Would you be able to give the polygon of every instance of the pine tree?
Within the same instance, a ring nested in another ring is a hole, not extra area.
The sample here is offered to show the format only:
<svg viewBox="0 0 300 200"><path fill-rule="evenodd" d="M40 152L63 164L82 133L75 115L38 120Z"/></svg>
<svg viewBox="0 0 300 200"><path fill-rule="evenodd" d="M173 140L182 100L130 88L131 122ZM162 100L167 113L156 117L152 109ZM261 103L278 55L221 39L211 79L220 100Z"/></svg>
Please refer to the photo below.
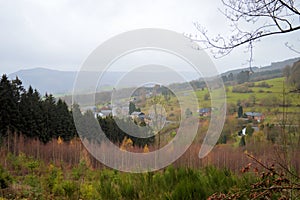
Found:
<svg viewBox="0 0 300 200"><path fill-rule="evenodd" d="M19 126L20 126L19 122L18 101L19 92L8 79L7 75L3 75L0 82L0 112L1 110L0 117L0 133L2 136L6 136L10 133L16 132Z"/></svg>
<svg viewBox="0 0 300 200"><path fill-rule="evenodd" d="M74 136L75 135L73 131L74 131L73 124L73 120L71 114L68 109L68 107L66 103L60 99L59 99L56 106L56 111L58 123L57 124L55 135L52 136L56 137L60 136L62 137L64 141L70 141Z"/></svg>
<svg viewBox="0 0 300 200"><path fill-rule="evenodd" d="M240 105L238 108L238 118L241 118L243 115L243 107Z"/></svg>
<svg viewBox="0 0 300 200"><path fill-rule="evenodd" d="M43 130L40 135L39 138L39 139L45 143L51 140L52 137L55 136L56 128L58 123L56 111L56 103L55 98L51 94L49 95L46 93L44 101L42 103L42 112L44 113L43 116Z"/></svg>
<svg viewBox="0 0 300 200"><path fill-rule="evenodd" d="M40 133L42 130L42 116L43 114L41 108L41 99L39 93L30 86L27 92L23 93L21 97L20 106L20 110L22 117L22 131L26 136L31 138L35 138L39 137Z"/></svg>

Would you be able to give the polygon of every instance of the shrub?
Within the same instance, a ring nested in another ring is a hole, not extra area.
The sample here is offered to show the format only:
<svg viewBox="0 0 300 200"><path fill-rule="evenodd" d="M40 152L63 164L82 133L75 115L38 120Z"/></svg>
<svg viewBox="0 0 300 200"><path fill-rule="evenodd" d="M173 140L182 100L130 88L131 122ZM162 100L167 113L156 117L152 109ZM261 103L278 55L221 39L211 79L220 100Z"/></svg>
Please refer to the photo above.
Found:
<svg viewBox="0 0 300 200"><path fill-rule="evenodd" d="M260 82L262 83L258 83L257 86L258 87L269 88L273 86L271 85L269 85L269 84L265 82Z"/></svg>
<svg viewBox="0 0 300 200"><path fill-rule="evenodd" d="M255 83L253 82L249 82L244 84L246 85L244 86L251 87L255 87Z"/></svg>
<svg viewBox="0 0 300 200"><path fill-rule="evenodd" d="M39 177L35 175L29 174L25 176L24 179L24 183L32 187L38 187L40 184Z"/></svg>
<svg viewBox="0 0 300 200"><path fill-rule="evenodd" d="M230 114L235 114L233 113L237 112L237 106L235 104L231 103L229 104L227 104L227 113Z"/></svg>
<svg viewBox="0 0 300 200"><path fill-rule="evenodd" d="M246 130L246 134L250 136L251 138L252 134L253 136L254 130L251 125L247 125Z"/></svg>
<svg viewBox="0 0 300 200"><path fill-rule="evenodd" d="M211 94L207 93L204 95L204 99L205 101L210 99L210 95Z"/></svg>
<svg viewBox="0 0 300 200"><path fill-rule="evenodd" d="M5 188L9 187L10 183L12 182L12 178L10 174L0 165L0 187L1 189L5 189Z"/></svg>
<svg viewBox="0 0 300 200"><path fill-rule="evenodd" d="M136 191L134 186L128 181L126 181L124 185L123 183L120 188L120 193L123 199L137 199L138 197L138 192Z"/></svg>
<svg viewBox="0 0 300 200"><path fill-rule="evenodd" d="M257 92L261 93L264 93L264 90L261 89Z"/></svg>
<svg viewBox="0 0 300 200"><path fill-rule="evenodd" d="M75 192L79 190L79 188L77 184L76 183L76 182L68 180L62 182L62 187L64 191L64 193L70 200L74 195L75 197Z"/></svg>
<svg viewBox="0 0 300 200"><path fill-rule="evenodd" d="M247 86L243 85L238 85L240 86L235 86L232 88L232 92L235 93L252 93L253 92L251 88L250 90Z"/></svg>
<svg viewBox="0 0 300 200"><path fill-rule="evenodd" d="M98 195L96 190L92 184L91 184L83 183L85 184L81 184L80 189L80 195L81 199L90 200L94 200L98 198Z"/></svg>
<svg viewBox="0 0 300 200"><path fill-rule="evenodd" d="M46 187L50 192L51 193L56 194L54 195L59 195L63 194L63 189L61 185L61 181L62 183L64 176L63 178L63 173L61 169L56 167L51 164L50 163L49 168L47 171L47 176L45 176L45 183Z"/></svg>
<svg viewBox="0 0 300 200"><path fill-rule="evenodd" d="M195 182L191 182L185 179L181 181L176 185L176 186L173 193L171 194L171 198L169 199L183 199L187 200L200 199L206 199L209 195L205 192L207 191L205 187L201 184L200 180L199 180Z"/></svg>
<svg viewBox="0 0 300 200"><path fill-rule="evenodd" d="M118 173L114 173L113 171L107 170L103 170L102 172L101 170L100 183L96 185L98 186L96 188L97 192L101 195L102 199L120 199L120 194L117 185L118 187L118 183L119 179L117 177Z"/></svg>

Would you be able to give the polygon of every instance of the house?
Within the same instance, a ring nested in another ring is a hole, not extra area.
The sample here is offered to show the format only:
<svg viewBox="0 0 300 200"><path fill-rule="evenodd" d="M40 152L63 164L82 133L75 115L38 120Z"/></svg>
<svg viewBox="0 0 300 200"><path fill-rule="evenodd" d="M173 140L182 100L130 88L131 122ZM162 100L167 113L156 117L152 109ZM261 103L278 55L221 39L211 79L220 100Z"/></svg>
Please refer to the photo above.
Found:
<svg viewBox="0 0 300 200"><path fill-rule="evenodd" d="M112 110L106 109L108 110L101 110L100 112L96 112L95 114L95 118L100 117L104 118L108 116L111 116L112 114Z"/></svg>
<svg viewBox="0 0 300 200"><path fill-rule="evenodd" d="M96 106L86 106L81 108L81 113L83 114L90 110L91 111L95 113L97 109Z"/></svg>
<svg viewBox="0 0 300 200"><path fill-rule="evenodd" d="M265 119L264 115L262 113L254 112L245 112L244 114L246 118L248 118L250 120L255 120L259 122L260 122Z"/></svg>
<svg viewBox="0 0 300 200"><path fill-rule="evenodd" d="M139 112L135 111L131 113L130 117L133 119L137 119L138 118L139 119L144 120L145 116L146 115L142 112Z"/></svg>
<svg viewBox="0 0 300 200"><path fill-rule="evenodd" d="M200 116L210 116L211 114L212 109L210 108L200 108L202 109L198 109L200 110L198 111Z"/></svg>

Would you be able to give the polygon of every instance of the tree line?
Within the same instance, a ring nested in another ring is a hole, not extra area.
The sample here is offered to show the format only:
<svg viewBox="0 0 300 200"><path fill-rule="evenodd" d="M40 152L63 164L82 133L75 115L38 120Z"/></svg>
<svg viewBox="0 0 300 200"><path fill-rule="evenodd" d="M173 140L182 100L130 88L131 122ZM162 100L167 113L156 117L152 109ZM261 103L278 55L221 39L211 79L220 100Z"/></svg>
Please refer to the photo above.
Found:
<svg viewBox="0 0 300 200"><path fill-rule="evenodd" d="M72 112L68 108L67 104L59 98L58 102L52 95L45 94L43 98L38 91L30 86L27 90L22 86L22 81L17 77L13 80L9 80L7 76L3 75L0 81L0 134L1 138L10 136L8 134L22 134L30 138L37 138L44 143L48 142L53 138L61 137L63 140L68 141L77 135L72 116Z"/></svg>
<svg viewBox="0 0 300 200"><path fill-rule="evenodd" d="M89 121L92 117L95 119L92 111L82 114L78 105L74 104L70 110L65 101L60 99L56 100L53 95L47 93L43 96L35 89L30 86L27 90L22 85L22 81L17 77L12 80L8 79L7 75L3 75L0 79L0 144L5 138L7 142L17 135L22 135L28 138L37 139L46 144L53 139L61 138L65 141L69 141L78 136L78 135L73 118L73 111L76 115L80 115L80 119L84 122ZM154 142L154 138L142 139L135 138L118 128L117 128L115 120L112 116L107 118L99 118L97 119L105 135L115 143L122 143L125 137L131 138L134 143L133 145L143 146ZM94 131L88 124L85 126L84 132L80 134L83 137ZM97 139L97 141L101 142L101 138L97 137L97 133L94 133L95 138L87 138L90 139Z"/></svg>

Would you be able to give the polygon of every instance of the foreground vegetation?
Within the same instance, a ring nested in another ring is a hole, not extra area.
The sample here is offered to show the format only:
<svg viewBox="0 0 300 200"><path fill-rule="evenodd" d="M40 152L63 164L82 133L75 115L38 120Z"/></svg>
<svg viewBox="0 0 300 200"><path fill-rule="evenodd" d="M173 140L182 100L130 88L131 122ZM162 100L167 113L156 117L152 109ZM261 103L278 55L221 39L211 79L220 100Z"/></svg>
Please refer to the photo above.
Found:
<svg viewBox="0 0 300 200"><path fill-rule="evenodd" d="M60 165L46 164L44 162L28 157L23 154L16 156L8 154L5 159L5 166L0 166L0 199L88 199L192 199L220 199L223 197L236 197L240 199L247 199L256 192L256 196L265 191L263 187L268 187L272 193L268 194L271 199L275 199L286 196L288 192L282 192L279 186L298 195L299 187L292 190L288 179L278 174L275 170L266 172L262 178L256 168L250 169L250 164L242 170L243 173L239 175L233 173L227 169L218 169L214 167L206 167L202 169L175 168L171 166L161 171L141 174L134 174L124 173L108 169L96 170L92 168L83 160L78 164L71 167L62 162ZM271 186L278 189L272 190Z"/></svg>

